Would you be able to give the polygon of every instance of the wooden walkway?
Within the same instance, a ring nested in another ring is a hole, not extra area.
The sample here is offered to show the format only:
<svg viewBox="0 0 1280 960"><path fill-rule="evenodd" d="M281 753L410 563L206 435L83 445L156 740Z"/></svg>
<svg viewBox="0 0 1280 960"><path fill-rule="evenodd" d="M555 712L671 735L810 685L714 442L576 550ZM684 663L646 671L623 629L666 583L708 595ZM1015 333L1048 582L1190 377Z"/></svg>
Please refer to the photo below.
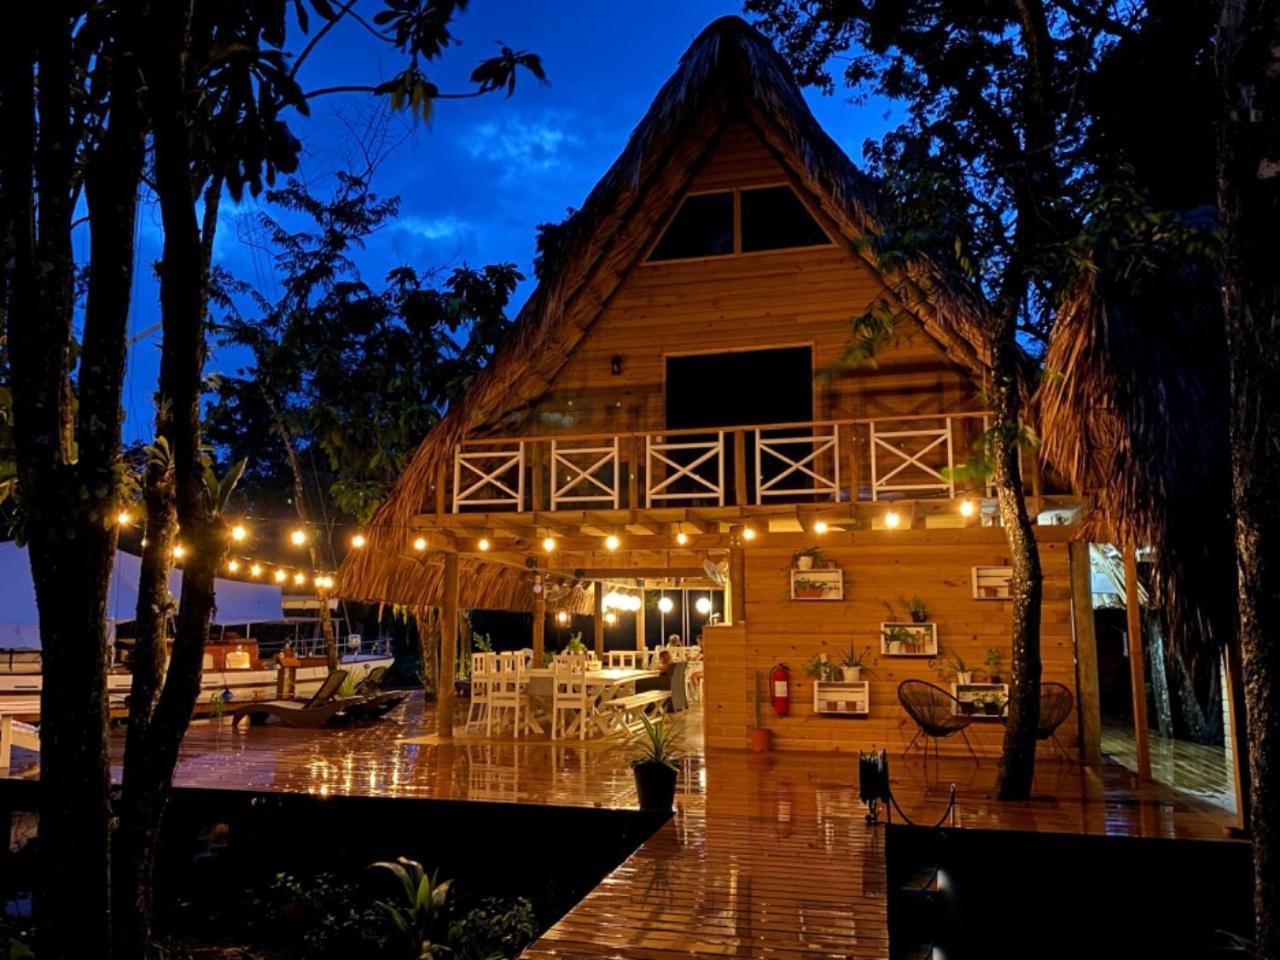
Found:
<svg viewBox="0 0 1280 960"><path fill-rule="evenodd" d="M695 709L678 719L684 751L676 815L527 951L528 957L602 957L662 959L679 957L888 958L884 831L867 826L856 798L854 759L850 754L780 753L762 756L703 748L700 715ZM464 735L442 744L416 698L382 724L308 732L272 725L235 732L223 721L194 724L183 747L177 781L181 785L306 793L428 797L608 808L635 807L635 793L629 766L631 748L615 743L488 740ZM933 823L945 806L950 783L957 785L957 820L961 827L1135 836L1221 839L1232 818L1221 809L1137 779L1116 763L1094 770L1042 760L1032 801L1009 804L989 800L996 764L955 759L906 761L891 758L895 794L913 820Z"/></svg>

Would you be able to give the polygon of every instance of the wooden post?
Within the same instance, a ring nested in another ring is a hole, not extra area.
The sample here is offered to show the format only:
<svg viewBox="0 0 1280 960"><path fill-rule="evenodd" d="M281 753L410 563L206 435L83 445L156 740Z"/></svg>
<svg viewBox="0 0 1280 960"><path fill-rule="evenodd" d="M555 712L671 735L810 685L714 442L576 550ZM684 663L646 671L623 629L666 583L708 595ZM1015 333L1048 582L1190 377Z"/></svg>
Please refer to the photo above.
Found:
<svg viewBox="0 0 1280 960"><path fill-rule="evenodd" d="M742 430L734 430L733 435L734 494L735 498L734 504L740 507L750 503L747 480L746 459L746 433Z"/></svg>
<svg viewBox="0 0 1280 960"><path fill-rule="evenodd" d="M535 583L536 589L533 599L533 618L532 631L533 665L535 669L541 668L544 654L545 640L545 612L546 608L545 593L546 584L545 579L540 578Z"/></svg>
<svg viewBox="0 0 1280 960"><path fill-rule="evenodd" d="M847 484L849 492L849 504L856 504L859 498L859 472L858 449L858 437L855 425L851 424L845 429L848 435L846 439L848 453L847 462Z"/></svg>
<svg viewBox="0 0 1280 960"><path fill-rule="evenodd" d="M441 517L448 513L449 505L448 487L450 474L448 462L443 461L437 465L435 491L435 513Z"/></svg>
<svg viewBox="0 0 1280 960"><path fill-rule="evenodd" d="M603 659L604 651L604 618L603 599L604 593L602 581L596 581L593 585L593 600L594 604L593 615L593 628L594 650L598 658Z"/></svg>
<svg viewBox="0 0 1280 960"><path fill-rule="evenodd" d="M1128 637L1128 656L1129 660L1138 774L1144 780L1151 780L1151 771L1145 689L1145 666L1142 640L1140 603L1136 547L1124 549L1126 592L1126 606Z"/></svg>
<svg viewBox="0 0 1280 960"><path fill-rule="evenodd" d="M731 528L729 587L731 622L737 624L745 622L745 552L742 539L742 525L736 525Z"/></svg>
<svg viewBox="0 0 1280 960"><path fill-rule="evenodd" d="M647 649L646 638L646 613L644 601L644 593L642 589L641 594L641 604L635 615L635 649L641 651Z"/></svg>
<svg viewBox="0 0 1280 960"><path fill-rule="evenodd" d="M1090 766L1101 766L1101 722L1097 651L1092 600L1092 585L1088 543L1071 541L1068 545L1069 567L1072 596L1071 617L1076 659L1077 710L1081 763Z"/></svg>
<svg viewBox="0 0 1280 960"><path fill-rule="evenodd" d="M549 471L545 469L548 450L546 444L534 441L528 441L532 448L531 463L531 480L532 510L537 511L549 510L549 491L554 488L554 464ZM546 483L550 480L550 486Z"/></svg>
<svg viewBox="0 0 1280 960"><path fill-rule="evenodd" d="M440 674L438 684L437 711L437 734L442 739L451 739L453 734L454 687L458 630L459 555L450 551L444 554L443 586L441 625Z"/></svg>
<svg viewBox="0 0 1280 960"><path fill-rule="evenodd" d="M628 460L629 464L627 488L628 492L628 507L633 510L641 507L639 491L639 484L641 465L641 449L643 441L638 437L628 437Z"/></svg>

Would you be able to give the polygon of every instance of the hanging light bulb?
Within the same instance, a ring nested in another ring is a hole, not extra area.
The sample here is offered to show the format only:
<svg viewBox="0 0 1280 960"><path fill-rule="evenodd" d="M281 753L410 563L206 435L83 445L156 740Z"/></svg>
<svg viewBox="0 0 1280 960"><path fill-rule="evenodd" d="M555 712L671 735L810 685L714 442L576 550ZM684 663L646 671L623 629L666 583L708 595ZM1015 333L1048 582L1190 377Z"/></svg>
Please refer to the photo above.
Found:
<svg viewBox="0 0 1280 960"><path fill-rule="evenodd" d="M305 584L307 578L305 574L301 572L295 574L293 579L295 585L301 586L301 585Z"/></svg>
<svg viewBox="0 0 1280 960"><path fill-rule="evenodd" d="M898 528L901 522L901 517L895 510L889 510L884 516L883 520L885 528L894 529Z"/></svg>
<svg viewBox="0 0 1280 960"><path fill-rule="evenodd" d="M969 499L963 499L959 506L959 511L962 516L967 518L973 516L976 510L975 504Z"/></svg>
<svg viewBox="0 0 1280 960"><path fill-rule="evenodd" d="M305 531L301 529L294 529L290 535L290 539L293 545L298 546L305 545L307 538Z"/></svg>
<svg viewBox="0 0 1280 960"><path fill-rule="evenodd" d="M640 610L642 606L642 601L641 597L632 595L627 597L626 608L630 611L634 612Z"/></svg>
<svg viewBox="0 0 1280 960"><path fill-rule="evenodd" d="M620 539L615 535L609 535L604 542L606 549L611 552L617 550L620 545Z"/></svg>
<svg viewBox="0 0 1280 960"><path fill-rule="evenodd" d="M664 615L673 611L674 603L669 597L663 596L658 600L658 608Z"/></svg>
<svg viewBox="0 0 1280 960"><path fill-rule="evenodd" d="M175 544L172 549L172 556L176 559L182 559L186 554L186 548L179 544Z"/></svg>
<svg viewBox="0 0 1280 960"><path fill-rule="evenodd" d="M705 616L711 612L712 606L712 602L709 596L707 597L699 597L695 603L695 607L698 613Z"/></svg>
<svg viewBox="0 0 1280 960"><path fill-rule="evenodd" d="M556 547L556 542L554 538L549 535L542 540L542 546L545 552L550 553L554 551Z"/></svg>
<svg viewBox="0 0 1280 960"><path fill-rule="evenodd" d="M813 524L813 532L820 535L828 532L829 526L825 521L819 520Z"/></svg>
<svg viewBox="0 0 1280 960"><path fill-rule="evenodd" d="M351 546L355 549L360 549L364 548L367 542L365 537L362 533L357 533L351 537Z"/></svg>
<svg viewBox="0 0 1280 960"><path fill-rule="evenodd" d="M754 540L757 534L753 527L748 526L743 528L742 535L743 540L748 541Z"/></svg>
<svg viewBox="0 0 1280 960"><path fill-rule="evenodd" d="M565 625L569 623L570 619L570 614L564 610L557 611L556 617L557 623L561 625Z"/></svg>
<svg viewBox="0 0 1280 960"><path fill-rule="evenodd" d="M413 548L419 552L425 551L428 543L424 537L418 536L413 542Z"/></svg>
<svg viewBox="0 0 1280 960"><path fill-rule="evenodd" d="M491 543L489 539L483 537L478 540L477 545L478 549L482 552L488 552L491 548Z"/></svg>
<svg viewBox="0 0 1280 960"><path fill-rule="evenodd" d="M689 539L688 535L682 531L679 531L676 536L676 540L677 544L682 546L687 544Z"/></svg>
<svg viewBox="0 0 1280 960"><path fill-rule="evenodd" d="M255 563L250 566L249 571L250 575L255 578L260 576L262 572L262 568L260 564Z"/></svg>
<svg viewBox="0 0 1280 960"><path fill-rule="evenodd" d="M282 569L278 569L273 573L274 580L278 583L283 583L287 577L286 571Z"/></svg>
<svg viewBox="0 0 1280 960"><path fill-rule="evenodd" d="M125 510L121 510L116 516L116 520L119 525L123 526L127 525L131 522L132 518L129 512Z"/></svg>
<svg viewBox="0 0 1280 960"><path fill-rule="evenodd" d="M607 625L614 626L618 621L618 617L616 613L612 611L607 611L604 616L604 620Z"/></svg>
<svg viewBox="0 0 1280 960"><path fill-rule="evenodd" d="M247 530L243 525L237 524L231 529L231 537L233 541L240 542L244 541L247 536Z"/></svg>
<svg viewBox="0 0 1280 960"><path fill-rule="evenodd" d="M238 571L240 565L238 561L234 559L228 560L227 567L228 571L234 573Z"/></svg>

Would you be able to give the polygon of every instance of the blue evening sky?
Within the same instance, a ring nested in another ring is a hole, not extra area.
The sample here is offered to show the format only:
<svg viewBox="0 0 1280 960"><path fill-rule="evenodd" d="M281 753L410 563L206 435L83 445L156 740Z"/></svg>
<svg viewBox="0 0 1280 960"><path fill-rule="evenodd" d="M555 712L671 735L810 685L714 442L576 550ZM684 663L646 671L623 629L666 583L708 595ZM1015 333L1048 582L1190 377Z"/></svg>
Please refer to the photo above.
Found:
<svg viewBox="0 0 1280 960"><path fill-rule="evenodd" d="M578 206L623 147L628 136L692 39L715 17L741 11L733 0L557 0L548 3L476 0L455 26L460 43L430 73L443 90L467 90L466 77L477 61L496 52L494 41L541 54L550 82L544 87L523 73L515 96L439 102L430 123L413 127L403 116L392 119L383 134L394 147L376 172L375 189L383 196L400 195L400 215L356 257L363 275L377 288L387 270L405 263L422 270L513 260L528 277L514 296L512 315L531 292L536 223L562 219L568 206ZM370 121L369 97L356 95L319 98L310 119L297 119L293 127L306 146L300 174L322 192L333 171L362 163L356 146ZM305 88L377 81L396 71L399 60L351 23L333 30L300 73ZM264 207L247 198L240 206L225 202L215 248L215 261L273 297L277 292L270 253L255 246L254 218ZM887 126L884 105L852 105L843 93L828 98L808 90L809 104L831 135L857 161L865 138L879 136ZM150 438L160 338L154 333L131 348L125 401L127 442ZM152 270L161 239L158 210L144 205L139 231L140 261L131 329L137 334L159 319ZM247 362L241 351L213 348L206 371L233 373Z"/></svg>

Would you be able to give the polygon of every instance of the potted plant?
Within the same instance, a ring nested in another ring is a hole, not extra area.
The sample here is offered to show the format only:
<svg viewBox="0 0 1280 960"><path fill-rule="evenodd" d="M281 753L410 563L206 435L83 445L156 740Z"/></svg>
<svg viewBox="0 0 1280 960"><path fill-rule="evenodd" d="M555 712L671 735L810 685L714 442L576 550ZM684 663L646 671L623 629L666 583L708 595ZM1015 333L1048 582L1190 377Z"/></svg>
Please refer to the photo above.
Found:
<svg viewBox="0 0 1280 960"><path fill-rule="evenodd" d="M992 716L999 715L1002 707L1002 701L998 694L990 693L988 694L981 694L973 698L974 708L980 708L985 715Z"/></svg>
<svg viewBox="0 0 1280 960"><path fill-rule="evenodd" d="M844 680L848 682L859 682L864 666L870 674L870 668L865 665L870 656L870 647L865 647L859 654L853 646L842 654L840 667Z"/></svg>
<svg viewBox="0 0 1280 960"><path fill-rule="evenodd" d="M994 648L989 648L984 661L984 666L988 674L989 682L994 684L1002 682L1000 672L1002 657L1000 651Z"/></svg>
<svg viewBox="0 0 1280 960"><path fill-rule="evenodd" d="M903 653L905 648L909 647L914 648L917 644L917 636L905 626L898 624L886 626L883 631L886 651L892 654Z"/></svg>
<svg viewBox="0 0 1280 960"><path fill-rule="evenodd" d="M820 547L812 546L795 551L792 557L792 565L794 569L805 571L817 568L822 568L823 564Z"/></svg>
<svg viewBox="0 0 1280 960"><path fill-rule="evenodd" d="M916 595L910 598L900 597L899 601L905 611L909 616L913 623L925 623L928 619L928 611L925 602Z"/></svg>
<svg viewBox="0 0 1280 960"><path fill-rule="evenodd" d="M807 578L798 578L793 583L794 596L798 599L820 599L824 593L824 587L821 582Z"/></svg>
<svg viewBox="0 0 1280 960"><path fill-rule="evenodd" d="M966 685L972 683L972 670L968 668L962 657L955 650L948 648L944 648L938 670L941 679L953 679L957 685Z"/></svg>
<svg viewBox="0 0 1280 960"><path fill-rule="evenodd" d="M643 717L644 732L640 751L631 761L641 810L670 813L673 808L678 770L676 763L678 756L673 749L674 738L666 724L654 725L647 717Z"/></svg>
<svg viewBox="0 0 1280 960"><path fill-rule="evenodd" d="M570 638L565 647L565 652L571 654L585 654L587 651L583 639L583 634L580 632L575 632Z"/></svg>
<svg viewBox="0 0 1280 960"><path fill-rule="evenodd" d="M839 668L829 660L828 655L824 652L816 656L809 661L807 667L808 675L820 681L831 681L836 679Z"/></svg>
<svg viewBox="0 0 1280 960"><path fill-rule="evenodd" d="M751 733L751 749L757 753L768 752L771 745L772 731L762 726L762 711L761 674L757 670L754 676L754 723Z"/></svg>

